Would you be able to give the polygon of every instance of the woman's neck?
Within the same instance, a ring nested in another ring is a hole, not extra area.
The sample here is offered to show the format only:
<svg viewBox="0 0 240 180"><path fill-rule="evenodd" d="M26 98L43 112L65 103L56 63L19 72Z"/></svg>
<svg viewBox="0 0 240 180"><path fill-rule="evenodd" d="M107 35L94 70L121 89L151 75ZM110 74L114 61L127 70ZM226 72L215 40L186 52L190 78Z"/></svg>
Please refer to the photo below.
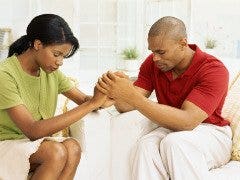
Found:
<svg viewBox="0 0 240 180"><path fill-rule="evenodd" d="M23 70L27 73L33 76L39 76L40 74L40 68L38 64L37 64L33 55L30 49L27 50L27 51L22 54L18 55L17 57L20 63Z"/></svg>

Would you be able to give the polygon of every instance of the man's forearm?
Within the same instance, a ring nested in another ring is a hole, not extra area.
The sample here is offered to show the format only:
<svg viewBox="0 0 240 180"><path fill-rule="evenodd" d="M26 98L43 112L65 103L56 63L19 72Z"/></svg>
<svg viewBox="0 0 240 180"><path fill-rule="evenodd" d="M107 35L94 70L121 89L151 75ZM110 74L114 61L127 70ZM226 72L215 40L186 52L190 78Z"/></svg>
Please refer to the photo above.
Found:
<svg viewBox="0 0 240 180"><path fill-rule="evenodd" d="M143 96L139 94L137 94L129 100L129 104L131 104L134 108L140 112L149 119L163 127L176 131L183 130L190 130L197 126L199 124L199 120L196 118L191 117L187 111L173 107L161 104L156 103Z"/></svg>

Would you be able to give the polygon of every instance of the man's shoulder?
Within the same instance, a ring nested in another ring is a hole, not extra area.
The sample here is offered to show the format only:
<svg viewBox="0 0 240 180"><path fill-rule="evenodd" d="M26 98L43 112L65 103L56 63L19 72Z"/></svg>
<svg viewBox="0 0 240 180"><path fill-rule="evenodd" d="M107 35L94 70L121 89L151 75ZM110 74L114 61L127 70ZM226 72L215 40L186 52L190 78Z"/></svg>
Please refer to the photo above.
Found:
<svg viewBox="0 0 240 180"><path fill-rule="evenodd" d="M226 79L226 81L229 77L229 72L225 65L222 62L222 61L217 58L213 56L209 55L210 56L206 56L206 57L201 65L197 74L204 79L208 79L209 80L213 78L218 79Z"/></svg>
<svg viewBox="0 0 240 180"><path fill-rule="evenodd" d="M218 69L222 69L228 71L226 67L222 61L218 58L214 56L207 54L206 53L205 63L204 61L203 65L209 68Z"/></svg>
<svg viewBox="0 0 240 180"><path fill-rule="evenodd" d="M153 59L153 54L149 54L151 55L148 55L146 59L143 61L142 66L147 67L153 67L154 64Z"/></svg>

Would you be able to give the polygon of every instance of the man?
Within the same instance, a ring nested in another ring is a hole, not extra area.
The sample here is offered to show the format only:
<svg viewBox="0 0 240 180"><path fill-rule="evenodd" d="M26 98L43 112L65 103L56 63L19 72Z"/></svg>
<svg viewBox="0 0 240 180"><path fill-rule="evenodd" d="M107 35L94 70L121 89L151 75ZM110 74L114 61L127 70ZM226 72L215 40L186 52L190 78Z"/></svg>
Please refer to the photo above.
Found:
<svg viewBox="0 0 240 180"><path fill-rule="evenodd" d="M160 125L160 127L142 138L139 143L135 156L133 166L133 179L144 180L174 179L172 180L189 179L193 180L200 179L211 179L211 175L210 170L218 167L228 162L230 158L231 150L231 130L229 126L229 122L221 117L221 112L228 87L228 72L224 65L216 58L203 52L195 45L188 45L185 25L182 21L174 17L167 16L160 19L152 25L148 34L148 46L152 53L146 59L141 66L137 81L132 84L124 74L108 72L101 77L97 84L97 88L105 94L116 101L115 105L119 112L124 112L136 109L152 121ZM148 99L153 90L155 90L158 102L156 103Z"/></svg>

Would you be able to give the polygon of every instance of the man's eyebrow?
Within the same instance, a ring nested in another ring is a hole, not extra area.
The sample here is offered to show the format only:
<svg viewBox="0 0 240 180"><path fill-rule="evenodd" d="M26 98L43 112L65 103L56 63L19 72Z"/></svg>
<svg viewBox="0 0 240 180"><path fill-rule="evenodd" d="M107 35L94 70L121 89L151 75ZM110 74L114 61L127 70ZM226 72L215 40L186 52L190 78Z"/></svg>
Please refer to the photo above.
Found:
<svg viewBox="0 0 240 180"><path fill-rule="evenodd" d="M160 50L156 49L158 50L152 50L152 52L161 53L165 53L167 51L163 50L159 49Z"/></svg>
<svg viewBox="0 0 240 180"><path fill-rule="evenodd" d="M148 51L149 50L153 52L163 53L167 51L165 50L159 49L153 50L148 47Z"/></svg>

